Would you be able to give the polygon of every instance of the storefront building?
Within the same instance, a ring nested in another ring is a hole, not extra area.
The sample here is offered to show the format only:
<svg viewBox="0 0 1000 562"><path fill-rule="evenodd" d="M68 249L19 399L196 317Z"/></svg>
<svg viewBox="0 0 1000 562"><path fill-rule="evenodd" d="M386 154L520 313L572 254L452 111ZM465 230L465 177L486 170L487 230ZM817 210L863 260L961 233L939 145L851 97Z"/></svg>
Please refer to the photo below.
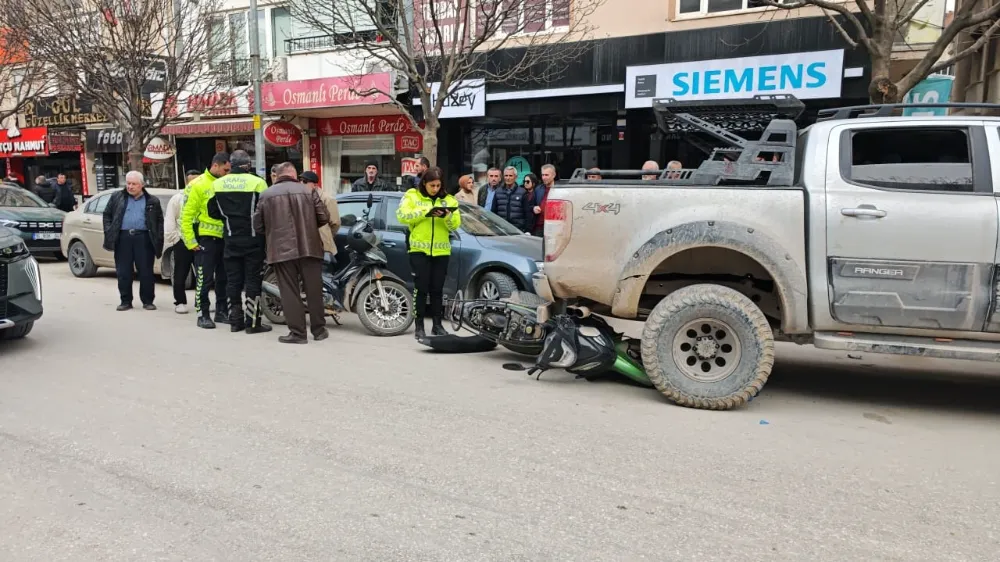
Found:
<svg viewBox="0 0 1000 562"><path fill-rule="evenodd" d="M212 157L219 152L231 153L237 150L245 150L254 158L256 153L254 136L253 107L253 92L249 87L201 93L185 93L167 100L167 110L173 123L161 128L161 135L169 140L176 147L175 182L177 186L184 186L184 174L186 170L204 170L210 167ZM277 127L285 134L279 134L271 139L283 145L265 142L265 161L268 168L275 163L291 161L301 167L303 161L301 129L298 124L284 122ZM262 125L266 130L279 120L276 116L263 119Z"/></svg>
<svg viewBox="0 0 1000 562"><path fill-rule="evenodd" d="M12 127L0 133L0 157L4 162L4 173L15 176L25 187L31 187L36 177L43 176L49 179L56 177L60 173L64 173L73 182L78 194L82 194L87 189L86 178L81 173L85 166L81 133L72 131L50 131L47 126L22 128Z"/></svg>
<svg viewBox="0 0 1000 562"><path fill-rule="evenodd" d="M95 109L94 104L87 100L74 95L60 95L37 98L27 103L18 116L18 121L22 131L39 128L46 128L48 141L48 154L44 157L37 157L23 163L29 168L24 171L29 178L29 183L33 183L35 177L42 175L52 179L61 173L66 175L77 195L84 196L88 195L90 189L83 135L84 128L90 125L107 122L107 117Z"/></svg>
<svg viewBox="0 0 1000 562"><path fill-rule="evenodd" d="M331 193L350 191L351 184L364 175L367 162L377 162L382 180L394 185L403 185L404 163L422 150L422 136L415 132L408 117L400 112L386 93L392 91L396 80L391 73L374 73L362 76L343 76L294 81L265 83L262 89L262 110L270 115L279 115L283 120L307 123L303 166L317 173L324 189Z"/></svg>
<svg viewBox="0 0 1000 562"><path fill-rule="evenodd" d="M462 91L484 96L482 115L470 105L454 117L442 114L438 158L451 186L463 172L480 176L485 167L516 166L524 176L528 169L537 174L544 163L556 165L559 177L566 178L577 168L638 168L649 158L662 164L674 159L695 167L705 155L682 139L660 134L651 108L653 98L670 97L681 100L702 100L748 98L756 94L790 93L802 99L807 108L801 119L803 126L814 120L820 108L868 103L867 86L871 67L863 51L850 49L825 17L781 20L716 28L611 38L597 41L587 54L566 68L558 81L546 83L492 84L481 90L465 87Z"/></svg>

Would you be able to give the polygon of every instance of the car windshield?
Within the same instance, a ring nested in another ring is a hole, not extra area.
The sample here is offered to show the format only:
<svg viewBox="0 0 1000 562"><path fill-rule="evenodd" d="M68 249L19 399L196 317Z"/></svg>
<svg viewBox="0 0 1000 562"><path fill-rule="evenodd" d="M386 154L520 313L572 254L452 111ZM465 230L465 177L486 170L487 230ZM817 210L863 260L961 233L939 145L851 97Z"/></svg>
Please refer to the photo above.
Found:
<svg viewBox="0 0 1000 562"><path fill-rule="evenodd" d="M460 203L461 227L465 232L475 236L510 236L524 234L521 230L498 215L474 205Z"/></svg>
<svg viewBox="0 0 1000 562"><path fill-rule="evenodd" d="M48 206L44 201L34 194L27 190L15 187L0 187L0 207L30 207L35 208Z"/></svg>

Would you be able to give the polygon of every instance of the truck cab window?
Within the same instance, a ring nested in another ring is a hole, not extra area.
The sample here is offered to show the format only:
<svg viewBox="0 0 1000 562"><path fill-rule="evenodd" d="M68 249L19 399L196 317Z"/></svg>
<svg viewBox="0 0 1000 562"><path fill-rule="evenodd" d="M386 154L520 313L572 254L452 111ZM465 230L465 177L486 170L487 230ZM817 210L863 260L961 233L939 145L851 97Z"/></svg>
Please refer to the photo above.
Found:
<svg viewBox="0 0 1000 562"><path fill-rule="evenodd" d="M970 155L970 138L967 130L963 128L930 128L901 127L879 130L857 130L850 135L850 165L842 172L847 180L857 184L878 188L946 192L973 192L973 170Z"/></svg>

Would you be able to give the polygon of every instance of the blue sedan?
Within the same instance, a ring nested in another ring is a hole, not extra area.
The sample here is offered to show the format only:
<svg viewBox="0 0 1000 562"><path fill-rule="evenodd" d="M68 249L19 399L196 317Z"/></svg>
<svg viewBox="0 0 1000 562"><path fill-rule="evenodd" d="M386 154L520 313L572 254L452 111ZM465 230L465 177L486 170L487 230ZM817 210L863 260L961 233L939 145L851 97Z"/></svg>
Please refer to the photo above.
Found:
<svg viewBox="0 0 1000 562"><path fill-rule="evenodd" d="M452 235L452 255L445 287L446 296L455 295L460 289L467 298L498 299L508 297L515 291L532 291L531 277L539 268L543 259L542 239L525 234L499 216L476 206L461 203L462 227ZM412 277L406 245L407 228L396 220L396 212L403 194L394 192L375 192L370 218L383 243L382 247L387 256L389 269L407 281L412 289ZM368 193L345 193L337 196L339 211L342 219L349 215L360 217L366 208ZM338 246L342 247L342 237L347 235L348 228L343 226L338 234ZM341 257L346 252L338 252Z"/></svg>

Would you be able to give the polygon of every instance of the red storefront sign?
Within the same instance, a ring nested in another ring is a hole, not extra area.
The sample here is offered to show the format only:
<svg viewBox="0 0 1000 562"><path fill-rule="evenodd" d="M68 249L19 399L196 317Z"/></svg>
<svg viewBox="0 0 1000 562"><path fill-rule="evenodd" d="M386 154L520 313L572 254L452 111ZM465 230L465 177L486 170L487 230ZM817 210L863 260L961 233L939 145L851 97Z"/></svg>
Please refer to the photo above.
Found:
<svg viewBox="0 0 1000 562"><path fill-rule="evenodd" d="M350 76L283 82L270 82L262 85L263 110L274 111L296 109L310 109L391 103L387 93L393 85L390 73L375 73L361 76Z"/></svg>
<svg viewBox="0 0 1000 562"><path fill-rule="evenodd" d="M263 136L269 143L277 147L291 147L297 145L302 137L302 133L300 129L293 124L286 121L274 121L266 124L263 128Z"/></svg>
<svg viewBox="0 0 1000 562"><path fill-rule="evenodd" d="M175 118L197 113L204 117L216 117L249 115L253 113L253 90L235 89L196 93L185 93L167 98L165 112L168 117Z"/></svg>
<svg viewBox="0 0 1000 562"><path fill-rule="evenodd" d="M419 168L420 160L416 158L401 158L401 175L417 176L419 173Z"/></svg>
<svg viewBox="0 0 1000 562"><path fill-rule="evenodd" d="M81 193L84 197L90 195L89 190L89 183L88 179L87 166L86 153L82 151L80 152L81 180Z"/></svg>
<svg viewBox="0 0 1000 562"><path fill-rule="evenodd" d="M423 147L423 136L419 133L402 133L395 136L395 148L397 152L406 152L417 153L422 151Z"/></svg>
<svg viewBox="0 0 1000 562"><path fill-rule="evenodd" d="M53 153L62 152L78 152L82 151L82 143L79 133L58 133L50 132L48 136L49 144L49 151Z"/></svg>
<svg viewBox="0 0 1000 562"><path fill-rule="evenodd" d="M389 116L361 117L352 117L317 119L315 125L316 129L321 136L342 136L375 135L410 133L414 132L410 119L403 115L391 115Z"/></svg>
<svg viewBox="0 0 1000 562"><path fill-rule="evenodd" d="M322 167L321 144L319 137L315 136L311 136L309 140L309 150L310 170L316 174L320 179L320 186L322 183Z"/></svg>
<svg viewBox="0 0 1000 562"><path fill-rule="evenodd" d="M395 136L395 148L397 152L420 152L423 147L423 138L419 131L415 130L409 118L404 115L388 116L326 118L314 120L314 126L320 136L350 136L387 135L391 134Z"/></svg>
<svg viewBox="0 0 1000 562"><path fill-rule="evenodd" d="M49 152L48 147L48 132L47 127L36 127L17 129L13 127L7 130L0 130L0 158L8 158L13 156L24 157L47 156Z"/></svg>

